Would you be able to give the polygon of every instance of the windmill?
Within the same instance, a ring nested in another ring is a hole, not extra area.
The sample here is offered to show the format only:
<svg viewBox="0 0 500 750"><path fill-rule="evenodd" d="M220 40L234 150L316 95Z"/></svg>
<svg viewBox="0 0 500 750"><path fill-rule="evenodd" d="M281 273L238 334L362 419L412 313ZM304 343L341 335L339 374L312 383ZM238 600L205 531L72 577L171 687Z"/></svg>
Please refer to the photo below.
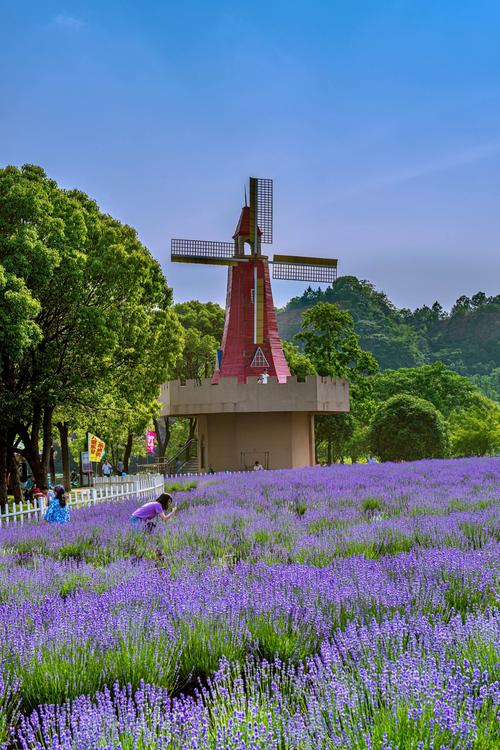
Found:
<svg viewBox="0 0 500 750"><path fill-rule="evenodd" d="M249 206L245 201L231 242L179 239L171 239L171 261L229 266L224 331L221 347L218 352L216 370L212 380L216 383L223 377L235 377L243 384L249 376L258 376L265 372L282 384L290 374L280 341L273 303L269 266L273 268L273 279L333 283L337 276L337 259L275 254L272 259L262 253L262 245L273 243L273 180L249 177Z"/></svg>

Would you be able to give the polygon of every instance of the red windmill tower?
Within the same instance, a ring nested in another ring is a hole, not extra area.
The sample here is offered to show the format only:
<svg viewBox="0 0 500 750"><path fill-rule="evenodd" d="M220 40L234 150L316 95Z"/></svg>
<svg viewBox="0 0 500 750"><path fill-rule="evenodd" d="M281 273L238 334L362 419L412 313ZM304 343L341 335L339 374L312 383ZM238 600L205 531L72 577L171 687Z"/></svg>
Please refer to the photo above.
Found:
<svg viewBox="0 0 500 750"><path fill-rule="evenodd" d="M270 377L276 377L281 384L291 375L281 346L275 313L268 265L273 264L273 278L280 279L333 283L336 279L337 260L296 256L274 255L273 260L262 254L262 244L270 244L273 240L273 184L271 179L250 178L250 205L242 208L232 242L217 242L181 239L173 239L171 243L171 261L210 264L224 264L229 265L224 332L213 381L218 383L220 378L235 376L241 384L249 377L267 372ZM244 253L248 245L249 253Z"/></svg>
<svg viewBox="0 0 500 750"><path fill-rule="evenodd" d="M183 383L176 381L165 383L161 391L162 414L172 416L195 416L197 425L195 465L188 444L182 455L191 456L185 463L188 470L238 470L260 465L271 469L315 464L314 435L314 414L349 411L349 384L343 380L314 376L301 383L291 376L279 338L272 295L269 266L273 266L273 278L331 283L336 279L337 260L274 254L272 260L262 253L262 245L273 243L273 180L250 178L250 202L243 207L231 242L173 239L171 245L171 261L229 266L224 332L215 373L211 379Z"/></svg>

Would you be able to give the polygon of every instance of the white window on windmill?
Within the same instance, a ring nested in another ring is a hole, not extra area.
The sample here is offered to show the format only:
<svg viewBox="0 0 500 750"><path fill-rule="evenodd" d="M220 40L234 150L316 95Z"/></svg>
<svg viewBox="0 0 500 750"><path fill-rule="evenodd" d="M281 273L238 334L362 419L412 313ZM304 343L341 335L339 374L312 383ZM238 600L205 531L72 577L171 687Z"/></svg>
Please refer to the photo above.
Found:
<svg viewBox="0 0 500 750"><path fill-rule="evenodd" d="M256 368L269 367L269 364L261 348L259 346L255 352L254 356L251 363L251 368Z"/></svg>

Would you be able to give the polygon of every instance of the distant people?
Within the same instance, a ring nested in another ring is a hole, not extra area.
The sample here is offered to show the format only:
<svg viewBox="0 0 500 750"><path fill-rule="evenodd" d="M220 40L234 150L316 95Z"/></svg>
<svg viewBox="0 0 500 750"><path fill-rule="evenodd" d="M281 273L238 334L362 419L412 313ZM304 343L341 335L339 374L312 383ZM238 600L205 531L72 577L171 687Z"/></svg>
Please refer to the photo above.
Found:
<svg viewBox="0 0 500 750"><path fill-rule="evenodd" d="M257 471L264 470L264 468L262 464L257 460L256 460L253 466L253 471Z"/></svg>
<svg viewBox="0 0 500 750"><path fill-rule="evenodd" d="M369 455L367 460L369 464L373 464L377 462L376 461L374 457L375 456Z"/></svg>
<svg viewBox="0 0 500 750"><path fill-rule="evenodd" d="M108 460L106 459L105 458L102 464L102 473L104 477L110 478L112 474L112 467Z"/></svg>
<svg viewBox="0 0 500 750"><path fill-rule="evenodd" d="M56 485L54 488L55 497L52 498L44 517L44 520L49 523L60 523L58 524L68 523L70 519L70 514L69 507L67 507L65 489L63 485Z"/></svg>
<svg viewBox="0 0 500 750"><path fill-rule="evenodd" d="M215 471L214 470L210 465L208 469L208 474L212 474L211 475L215 474Z"/></svg>
<svg viewBox="0 0 500 750"><path fill-rule="evenodd" d="M70 476L70 482L72 486L77 486L79 482L79 476L76 470L72 469Z"/></svg>
<svg viewBox="0 0 500 750"><path fill-rule="evenodd" d="M258 382L261 384L266 384L268 383L269 375L267 370L266 370L262 373L261 373L258 379Z"/></svg>
<svg viewBox="0 0 500 750"><path fill-rule="evenodd" d="M177 507L173 504L173 500L171 495L167 493L162 493L156 501L146 503L136 510L129 519L131 525L135 528L141 528L148 532L152 532L156 527L156 519L159 518L164 521L168 521L175 514Z"/></svg>
<svg viewBox="0 0 500 750"><path fill-rule="evenodd" d="M120 458L117 462L116 466L117 470L119 476L124 476L124 463Z"/></svg>
<svg viewBox="0 0 500 750"><path fill-rule="evenodd" d="M179 474L182 466L181 461L179 458L177 458L175 464L175 473L178 474Z"/></svg>

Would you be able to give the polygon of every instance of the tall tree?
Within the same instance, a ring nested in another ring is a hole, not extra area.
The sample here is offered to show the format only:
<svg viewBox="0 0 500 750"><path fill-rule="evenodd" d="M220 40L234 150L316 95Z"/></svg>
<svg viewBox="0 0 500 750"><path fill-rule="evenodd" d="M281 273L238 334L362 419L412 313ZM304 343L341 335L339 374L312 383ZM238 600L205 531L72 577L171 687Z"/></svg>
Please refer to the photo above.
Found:
<svg viewBox="0 0 500 750"><path fill-rule="evenodd" d="M219 305L210 302L204 303L194 300L176 304L173 309L179 320L183 330L182 341L182 350L173 372L173 377L182 381L189 379L198 380L209 377L213 374L217 349L222 339L224 324L224 311ZM172 432L174 427L176 438L186 433L187 441L191 441L195 434L196 426L196 418L188 418L185 430L169 417L164 417L162 422L155 416L155 430L159 438L158 447L159 458L164 458L167 452ZM188 445L186 449L185 461L189 460L191 453L191 449Z"/></svg>
<svg viewBox="0 0 500 750"><path fill-rule="evenodd" d="M382 402L395 395L404 393L428 400L446 417L454 410L464 408L469 404L477 390L469 380L446 367L442 362L415 368L404 368L397 370L387 370L376 375L374 379L374 394L377 401Z"/></svg>
<svg viewBox="0 0 500 750"><path fill-rule="evenodd" d="M294 338L303 343L304 353L319 375L344 378L350 381L350 414L321 415L316 418L317 449L319 443L327 441L327 461L342 459L348 452L350 441L367 424L374 409L372 376L378 371L378 365L372 354L361 348L359 338L354 329L354 323L350 314L333 304L321 302L304 313L301 332Z"/></svg>
<svg viewBox="0 0 500 750"><path fill-rule="evenodd" d="M133 404L137 378L145 400L155 393L173 365L180 348L178 325L170 310L172 296L158 264L139 241L133 229L100 212L96 204L81 192L62 190L38 167L28 165L20 169L9 167L0 171L0 259L8 282L21 292L27 312L24 316L25 333L20 342L27 341L20 354L2 344L1 377L2 399L9 406L8 439L29 462L37 481L45 482L52 439L52 418L56 407L79 402L99 383L110 381L113 392L118 392L125 403ZM2 308L8 312L11 296L3 295ZM15 327L10 325L11 313L7 337L17 339Z"/></svg>
<svg viewBox="0 0 500 750"><path fill-rule="evenodd" d="M498 404L479 394L475 394L466 406L455 410L451 414L449 420L452 456L479 456L495 454L500 450L500 409Z"/></svg>
<svg viewBox="0 0 500 750"><path fill-rule="evenodd" d="M448 451L448 429L444 418L431 402L406 394L394 395L378 407L371 422L368 438L372 452L383 461L417 460L425 458L444 458Z"/></svg>
<svg viewBox="0 0 500 750"><path fill-rule="evenodd" d="M174 310L178 317L184 329L195 329L204 335L212 336L220 344L223 332L225 315L224 310L220 305L211 302L203 303L196 300L192 300L184 303L178 303L174 306Z"/></svg>

